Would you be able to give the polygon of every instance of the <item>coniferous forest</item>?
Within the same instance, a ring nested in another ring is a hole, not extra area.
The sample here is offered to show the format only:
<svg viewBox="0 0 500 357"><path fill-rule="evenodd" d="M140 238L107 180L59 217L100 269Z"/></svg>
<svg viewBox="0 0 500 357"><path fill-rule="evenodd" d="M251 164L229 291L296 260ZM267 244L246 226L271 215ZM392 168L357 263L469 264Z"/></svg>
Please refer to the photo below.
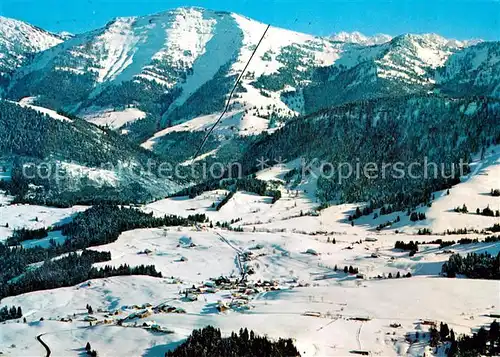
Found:
<svg viewBox="0 0 500 357"><path fill-rule="evenodd" d="M396 211L430 201L432 192L447 188L460 182L458 176L461 159L464 173L468 171L468 163L472 154L500 141L499 116L496 99L478 97L455 99L432 95L383 98L351 103L323 110L305 117L296 118L271 135L264 133L257 142L252 144L241 159L248 173L255 169L256 159L262 157L272 160L279 158L290 160L303 157L307 160L303 172L307 175L315 173L307 164L315 159L328 164L314 174L322 173L318 181L318 196L323 200L336 200L340 202L371 202L374 209L390 203ZM368 162L377 163L378 171L374 178L368 175L350 176L342 181L338 176L347 174L347 168L339 165L348 163L355 173L356 164L362 167ZM382 163L398 163L417 162L411 175L394 170L382 174ZM470 105L476 107L476 111L465 114L462 109Z"/></svg>
<svg viewBox="0 0 500 357"><path fill-rule="evenodd" d="M488 253L469 253L464 257L459 254L452 254L447 262L444 263L442 267L442 273L449 277L456 277L458 273L473 279L500 279L500 252L495 257Z"/></svg>
<svg viewBox="0 0 500 357"><path fill-rule="evenodd" d="M240 329L239 333L234 332L228 337L222 337L220 329L214 328L211 325L199 330L194 330L185 342L178 346L175 350L165 353L165 357L188 357L192 356L203 357L211 357L215 356L224 357L234 356L245 357L252 357L256 356L269 357L290 357L301 356L291 339L280 339L277 341L272 341L265 337L256 335L253 331L249 331L245 328Z"/></svg>
<svg viewBox="0 0 500 357"><path fill-rule="evenodd" d="M438 328L432 326L429 332L430 338L430 345L435 348L441 343L446 343L444 350L445 354L450 357L497 356L500 352L500 324L495 320L487 326L481 327L470 335L463 334L457 335L454 330L449 328L448 324L441 322Z"/></svg>

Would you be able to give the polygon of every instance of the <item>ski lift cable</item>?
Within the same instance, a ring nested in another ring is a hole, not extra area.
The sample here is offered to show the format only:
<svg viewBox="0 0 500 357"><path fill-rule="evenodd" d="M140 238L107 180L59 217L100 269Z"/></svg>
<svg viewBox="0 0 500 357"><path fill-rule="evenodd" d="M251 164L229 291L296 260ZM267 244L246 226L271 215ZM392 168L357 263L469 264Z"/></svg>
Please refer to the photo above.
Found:
<svg viewBox="0 0 500 357"><path fill-rule="evenodd" d="M223 111L217 120L204 138L200 145L196 151L194 156L192 157L191 164L192 165L195 159L198 155L202 149L212 132L222 119L226 113L229 107L230 102L235 91L238 85L246 71L255 54L263 40L266 34L270 27L270 24L268 24L257 45L253 51L251 55L244 68L238 77L231 91L226 103L225 107Z"/></svg>

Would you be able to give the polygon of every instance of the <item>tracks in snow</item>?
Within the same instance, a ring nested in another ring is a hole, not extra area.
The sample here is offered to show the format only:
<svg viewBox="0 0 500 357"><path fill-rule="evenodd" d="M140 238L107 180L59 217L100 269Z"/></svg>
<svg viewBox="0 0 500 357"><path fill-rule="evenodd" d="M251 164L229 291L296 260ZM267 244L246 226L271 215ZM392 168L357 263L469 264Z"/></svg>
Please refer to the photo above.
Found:
<svg viewBox="0 0 500 357"><path fill-rule="evenodd" d="M218 232L214 231L215 234L219 237L221 241L225 243L234 250L236 251L236 264L240 273L241 277L241 281L244 281L246 277L246 270L244 266L241 258L243 254L242 250L235 246L228 240Z"/></svg>

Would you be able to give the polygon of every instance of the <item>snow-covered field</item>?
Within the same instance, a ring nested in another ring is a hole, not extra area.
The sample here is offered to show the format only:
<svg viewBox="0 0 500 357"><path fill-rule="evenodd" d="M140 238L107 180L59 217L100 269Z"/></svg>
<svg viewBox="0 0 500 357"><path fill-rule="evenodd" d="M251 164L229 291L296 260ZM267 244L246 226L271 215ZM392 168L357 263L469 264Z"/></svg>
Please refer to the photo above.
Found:
<svg viewBox="0 0 500 357"><path fill-rule="evenodd" d="M425 249L410 260L405 253L393 252L389 236L382 241L357 244L352 250L346 249L356 237L337 237L337 244L327 243L326 237L294 234L244 233L171 228L138 230L124 233L117 242L96 248L112 252L112 264L155 264L166 278L136 277L117 277L92 281L73 287L31 293L3 300L1 304L22 305L28 324L12 322L0 326L0 342L4 353L18 356L41 355L44 351L34 338L41 334L55 356L77 355L87 341L103 356L121 354L133 356L162 356L167 349L173 347L189 335L192 329L212 324L227 334L244 326L271 337L287 336L294 338L303 356L345 356L352 350L368 350L375 356L422 355L425 344L410 344L404 340L407 332L428 331L422 320L445 321L457 332L465 334L491 320L486 314L498 313L499 282L462 279L449 279L436 276L442 262L448 257L437 249ZM275 280L280 290L258 292L250 296L245 309L219 312L216 308L220 300L228 304L238 299L232 290L223 290L199 295L196 301L187 301L181 291L193 285L198 286L221 275L237 275L236 249L246 250L259 247L253 253L258 256L247 263L255 267L255 274L250 276L250 281ZM138 311L130 306L150 304L154 307L164 302L186 311L182 314L155 313L119 326L114 321ZM425 269L425 275L396 279L374 279L372 274L379 274L412 271L418 275L419 269ZM364 280L333 270L334 264L356 266L367 275ZM86 304L92 305L96 319L110 323L87 323ZM498 250L498 245L473 244L466 247L464 251L481 249ZM146 326L157 325L174 332L166 335L146 330ZM377 249L380 254L380 258L370 258L369 254ZM306 249L313 249L321 255L305 254ZM221 232L230 245L216 234ZM72 322L60 322L64 318L71 318ZM390 327L394 323L402 324L399 328ZM120 311L116 317L111 314L114 310Z"/></svg>
<svg viewBox="0 0 500 357"><path fill-rule="evenodd" d="M80 206L76 206L69 208L57 208L24 204L9 204L11 199L0 191L0 223L0 242L11 236L13 230L22 228L33 229L47 228L53 226L60 225L68 222L73 216L79 212L84 211L88 207Z"/></svg>
<svg viewBox="0 0 500 357"><path fill-rule="evenodd" d="M20 106L29 108L39 112L43 114L45 114L54 119L62 121L71 121L71 119L59 114L55 111L44 107L37 106L32 104L36 99L36 97L25 97L27 98L22 98L18 103L14 102L11 103L15 103L20 105Z"/></svg>
<svg viewBox="0 0 500 357"><path fill-rule="evenodd" d="M346 356L356 350L382 356L430 356L425 337L414 343L407 340L408 333L428 333L429 321L448 323L457 333L469 333L494 320L488 315L500 313L499 297L500 283L493 280L450 279L440 276L441 267L451 253L488 252L496 255L500 250L500 243L458 244L442 248L435 244L421 244L415 256L393 248L396 241L456 240L465 236L482 240L486 234L442 235L443 230L464 227L482 229L493 225L500 219L453 212L454 207L466 204L472 212L487 205L497 210L499 198L489 195L490 189L498 187L499 166L498 153L489 152L483 160L476 160L472 175L450 190L450 194L436 192L431 207L420 207L428 215L426 220L413 224L403 211L379 218L361 217L353 227L346 218L358 205L337 205L318 211L314 192L316 185L313 179L304 180L293 190L282 188L282 198L272 205L270 197L263 197L247 192L238 192L218 211L213 207L228 194L224 189L206 192L193 199L182 197L163 199L140 208L157 216L172 214L185 216L197 213L205 213L212 222L193 227L171 227L135 230L122 233L116 242L91 249L111 252L112 260L95 266L128 264L132 266L154 264L164 277L131 276L92 280L72 287L30 293L3 299L1 305L22 305L27 324L13 320L0 325L0 352L9 356L39 356L45 353L42 345L35 339L38 335L50 348L53 356L81 355L87 341L103 356L160 356L183 341L193 329L211 325L218 326L225 335L244 327L273 338L292 337L303 356ZM15 227L41 227L63 222L84 208L58 209L24 205L9 205L9 197L3 196L4 206L0 207L1 227L8 221L9 228L0 228L4 240ZM278 180L297 163L293 162L258 172L259 179ZM402 216L400 222L379 232L374 227L396 215ZM242 289L236 284L242 270L249 271L247 286ZM232 221L232 228L243 228L244 232L228 231L215 224ZM231 283L214 287L213 280L221 276L228 277ZM430 228L435 234L428 236L415 235L418 228ZM343 273L346 265L359 269L359 275ZM166 303L180 313L161 311ZM89 303L94 311L91 319L85 307ZM194 285L199 291L185 294Z"/></svg>
<svg viewBox="0 0 500 357"><path fill-rule="evenodd" d="M136 120L145 118L146 114L142 111L136 108L126 108L122 110L115 110L112 108L107 109L97 108L92 107L87 109L80 114L82 118L94 124L101 126L107 126L113 129L117 129L121 127L126 124L136 121Z"/></svg>

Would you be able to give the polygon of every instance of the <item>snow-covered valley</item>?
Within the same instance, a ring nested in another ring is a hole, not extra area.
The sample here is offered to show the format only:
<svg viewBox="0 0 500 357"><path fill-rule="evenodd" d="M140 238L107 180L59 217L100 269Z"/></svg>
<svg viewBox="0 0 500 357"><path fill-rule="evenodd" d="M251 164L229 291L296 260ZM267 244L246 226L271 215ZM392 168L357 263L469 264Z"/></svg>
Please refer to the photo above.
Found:
<svg viewBox="0 0 500 357"><path fill-rule="evenodd" d="M207 192L193 199L187 197L171 198L144 205L141 209L160 217L166 214L186 216L204 212L211 222L188 227L170 227L132 230L122 233L115 242L90 249L111 252L111 261L96 263L96 267L128 265L133 266L153 264L164 278L136 276L95 279L70 287L34 292L2 299L2 305L22 306L26 322L11 320L0 325L0 344L3 354L11 356L44 355L44 346L36 341L38 335L49 347L53 356L77 355L88 341L103 357L121 354L133 356L160 356L183 341L193 329L211 325L219 327L224 335L245 327L274 338L292 337L302 356L345 356L356 351L366 351L373 355L399 355L420 356L432 353L428 341L430 323L446 322L455 332L468 334L489 323L500 313L498 301L500 283L495 280L452 279L440 276L442 265L453 251L460 254L487 252L495 256L500 250L500 242L480 243L488 234L481 233L416 235L417 229L427 227L438 233L445 229L466 227L481 230L492 226L499 219L450 211L454 206L465 204L472 207L488 205L493 209L499 209L498 198L488 196L488 189L498 182L499 169L498 152L476 162L481 168L451 190L449 195L436 192L432 207L426 208L427 220L413 223L406 216L396 225L377 232L378 219L362 218L352 227L346 218L357 205L333 206L312 215L318 205L307 191L315 182L305 182L296 190L289 193L284 189L282 198L272 205L269 198L239 191L218 212L211 205L225 197L225 190ZM47 225L66 220L84 207L61 210L12 205L6 200L1 217L13 227ZM393 247L396 241L451 240L464 237L478 239L479 243L457 244L441 248L438 244L421 244L414 256ZM274 166L257 174L262 179L279 179L288 169ZM236 221L231 227L242 227L244 232L222 229L214 223ZM344 273L344 267L356 267L356 274ZM243 268L247 273L245 283L239 283ZM423 337L417 342L412 337L417 331ZM93 306L93 314L88 314L86 304ZM229 280L225 283L216 280L222 277Z"/></svg>

